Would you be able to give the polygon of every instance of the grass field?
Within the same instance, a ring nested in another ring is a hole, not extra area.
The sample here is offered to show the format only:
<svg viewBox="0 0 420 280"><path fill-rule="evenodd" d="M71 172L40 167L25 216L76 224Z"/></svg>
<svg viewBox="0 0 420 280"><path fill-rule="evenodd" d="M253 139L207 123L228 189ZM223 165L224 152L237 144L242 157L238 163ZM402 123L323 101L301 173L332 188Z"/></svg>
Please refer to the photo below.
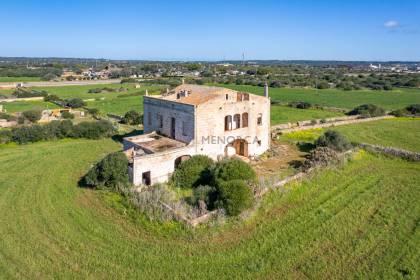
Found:
<svg viewBox="0 0 420 280"><path fill-rule="evenodd" d="M326 106L344 108L350 109L362 104L370 103L381 106L388 110L402 108L410 104L420 103L420 89L397 89L390 91L376 91L368 90L346 91L331 89L320 90L310 89L298 89L276 88L270 88L269 93L272 100L277 100L281 102L300 101L306 101L315 104ZM259 94L263 95L263 87L235 85L227 85L222 84L218 86Z"/></svg>
<svg viewBox="0 0 420 280"><path fill-rule="evenodd" d="M77 182L93 162L110 152L120 149L120 145L110 140L66 140L19 146L0 146L0 170L7 170L0 173L0 279L19 278L85 278L106 279L135 278L164 279L173 278L227 279L342 278L364 278L397 279L409 276L414 280L420 273L418 266L420 239L418 226L420 189L418 184L419 164L362 153L342 169L326 171L313 177L310 181L290 187L291 193L271 193L266 197L257 213L244 223L231 222L217 228L204 228L193 231L184 229L175 223L161 225L128 215L118 200L118 196L76 187Z"/></svg>
<svg viewBox="0 0 420 280"><path fill-rule="evenodd" d="M290 139L294 141L309 141L311 142L318 138L323 132L329 129L336 130L344 134L350 140L354 142L375 144L385 146L390 146L420 152L420 119L410 118L398 118L394 119L390 119L350 125L340 126L333 128L320 129L290 133L281 137L284 139Z"/></svg>
<svg viewBox="0 0 420 280"><path fill-rule="evenodd" d="M130 110L142 111L143 105L143 100L141 95L120 98L117 96L142 92L144 92L147 88L150 94L159 93L164 86L143 86L137 90L133 85L107 84L101 85L68 86L54 87L37 87L36 90L45 90L50 94L54 94L63 99L76 98L80 98L84 100L95 99L91 101L87 101L87 106L90 108L98 108L103 112L121 115ZM6 109L10 108L10 112L17 112L21 110L26 110L34 108L46 108L46 102L27 102L23 101L21 102L14 102L6 106ZM114 88L118 88L122 87L127 88L127 91L123 92L88 93L88 90L94 88L104 88L102 87ZM12 90L0 90L0 94L9 95L14 91ZM49 108L57 107L49 102Z"/></svg>
<svg viewBox="0 0 420 280"><path fill-rule="evenodd" d="M40 81L42 80L38 77L0 77L0 82L27 82Z"/></svg>
<svg viewBox="0 0 420 280"><path fill-rule="evenodd" d="M34 109L38 110L51 109L58 108L58 106L54 104L49 102L39 101L17 101L15 102L1 103L8 113L22 112L23 111Z"/></svg>
<svg viewBox="0 0 420 280"><path fill-rule="evenodd" d="M308 120L328 118L341 116L345 115L343 113L326 111L325 110L309 109L300 109L292 108L287 106L271 105L271 123L272 125L291 122L295 122L304 120Z"/></svg>

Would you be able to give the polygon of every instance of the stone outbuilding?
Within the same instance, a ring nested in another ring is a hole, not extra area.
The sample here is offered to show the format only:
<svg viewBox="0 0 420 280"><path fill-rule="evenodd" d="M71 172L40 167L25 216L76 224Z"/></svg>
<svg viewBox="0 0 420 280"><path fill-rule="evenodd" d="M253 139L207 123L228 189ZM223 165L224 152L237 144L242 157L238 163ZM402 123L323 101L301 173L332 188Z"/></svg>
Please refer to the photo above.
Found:
<svg viewBox="0 0 420 280"><path fill-rule="evenodd" d="M261 96L219 87L183 84L161 96L144 96L144 135L124 138L124 150L130 161L129 171L134 185L150 185L155 183L167 181L170 175L180 163L194 155L202 154L217 160L235 155L244 158L250 158L260 155L270 148L270 101L268 95L268 86L264 90L264 96Z"/></svg>

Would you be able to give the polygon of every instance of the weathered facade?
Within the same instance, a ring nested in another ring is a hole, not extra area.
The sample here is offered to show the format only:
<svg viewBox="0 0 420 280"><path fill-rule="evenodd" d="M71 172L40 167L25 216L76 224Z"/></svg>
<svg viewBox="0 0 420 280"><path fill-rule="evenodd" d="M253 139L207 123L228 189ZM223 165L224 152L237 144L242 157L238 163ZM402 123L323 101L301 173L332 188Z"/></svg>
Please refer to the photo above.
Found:
<svg viewBox="0 0 420 280"><path fill-rule="evenodd" d="M124 148L131 161L130 171L134 185L149 184L166 181L179 163L193 155L202 154L207 155L215 160L228 156L253 157L262 154L270 147L270 103L267 86L264 97L224 88L182 84L162 97L144 96L144 134L139 136L124 138Z"/></svg>

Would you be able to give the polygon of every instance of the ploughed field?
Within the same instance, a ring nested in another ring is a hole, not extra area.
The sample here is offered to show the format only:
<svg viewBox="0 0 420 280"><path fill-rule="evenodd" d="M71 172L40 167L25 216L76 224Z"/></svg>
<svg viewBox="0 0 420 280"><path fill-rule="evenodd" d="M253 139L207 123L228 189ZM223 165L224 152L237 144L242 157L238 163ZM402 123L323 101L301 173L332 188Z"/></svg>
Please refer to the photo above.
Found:
<svg viewBox="0 0 420 280"><path fill-rule="evenodd" d="M284 88L270 88L269 92L271 99L281 102L304 101L308 102L312 104L317 104L323 106L343 108L351 109L359 105L369 103L377 105L389 110L402 108L411 104L420 104L420 89L399 88L389 91L359 90L348 91L333 89L324 89L320 90L312 89ZM230 84L230 85L220 84L218 85L236 90L259 94L262 95L264 90L263 87Z"/></svg>
<svg viewBox="0 0 420 280"><path fill-rule="evenodd" d="M333 127L322 129L316 129L289 133L282 136L280 138L285 140L313 142L324 132L327 130L336 130L342 133L351 141L357 143L367 143L377 145L394 147L416 152L420 152L420 118L395 118L393 119L387 119L363 123Z"/></svg>
<svg viewBox="0 0 420 280"><path fill-rule="evenodd" d="M0 260L0 278L31 278L35 279L56 278L129 278L154 279L182 278L207 279L261 278L270 279L299 278L384 278L395 279L420 276L418 265L420 240L418 224L420 212L420 187L419 183L420 164L359 152L346 166L320 172L305 182L287 186L288 192L271 192L264 198L256 214L244 221L229 221L223 225L193 230L186 229L177 223L160 224L148 221L122 204L118 195L76 187L77 181L89 169L90 165L110 152L122 149L115 141L107 140L66 140L25 145L0 145Z"/></svg>

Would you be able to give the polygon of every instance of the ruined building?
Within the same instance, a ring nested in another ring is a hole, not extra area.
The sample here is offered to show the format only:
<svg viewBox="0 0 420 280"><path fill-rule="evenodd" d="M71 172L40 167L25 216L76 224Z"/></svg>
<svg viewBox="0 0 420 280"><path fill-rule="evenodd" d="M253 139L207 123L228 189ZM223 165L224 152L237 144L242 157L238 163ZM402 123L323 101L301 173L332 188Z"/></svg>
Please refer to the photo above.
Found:
<svg viewBox="0 0 420 280"><path fill-rule="evenodd" d="M147 185L167 181L170 175L178 164L194 155L203 154L217 160L234 155L245 158L250 158L263 154L270 146L270 101L268 95L268 86L265 87L263 96L217 87L183 84L161 96L144 96L144 135L124 138L124 150L130 160L129 172L135 185Z"/></svg>

